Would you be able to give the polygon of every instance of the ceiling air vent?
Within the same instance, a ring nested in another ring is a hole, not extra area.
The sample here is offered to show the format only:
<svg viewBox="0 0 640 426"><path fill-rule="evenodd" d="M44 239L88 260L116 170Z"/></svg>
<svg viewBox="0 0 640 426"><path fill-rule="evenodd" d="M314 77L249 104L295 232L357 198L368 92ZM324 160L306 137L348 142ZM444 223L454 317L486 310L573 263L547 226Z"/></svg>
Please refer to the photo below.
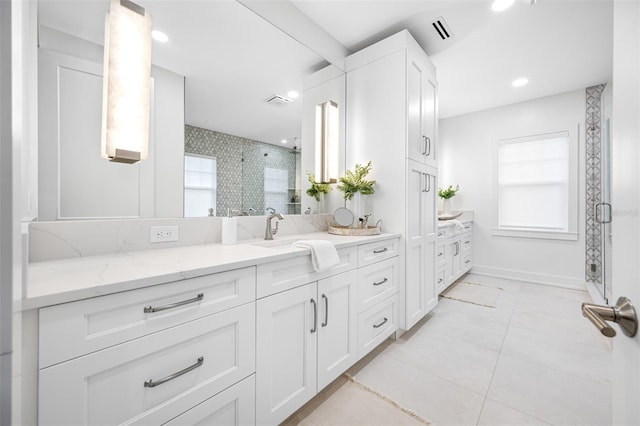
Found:
<svg viewBox="0 0 640 426"><path fill-rule="evenodd" d="M274 95L264 100L266 101L265 102L271 105L279 107L285 106L291 103L293 101L292 100L280 95Z"/></svg>
<svg viewBox="0 0 640 426"><path fill-rule="evenodd" d="M438 17L432 24L432 25L442 40L446 40L454 35L446 22L443 17Z"/></svg>

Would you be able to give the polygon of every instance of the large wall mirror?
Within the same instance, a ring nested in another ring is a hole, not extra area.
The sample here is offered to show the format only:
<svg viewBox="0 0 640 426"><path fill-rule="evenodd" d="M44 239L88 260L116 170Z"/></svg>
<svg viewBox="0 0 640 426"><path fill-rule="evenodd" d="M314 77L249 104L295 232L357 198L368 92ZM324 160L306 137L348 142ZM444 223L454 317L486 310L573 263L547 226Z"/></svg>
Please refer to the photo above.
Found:
<svg viewBox="0 0 640 426"><path fill-rule="evenodd" d="M153 28L167 34L168 42L153 41L151 140L149 159L134 165L112 163L100 158L101 68L105 16L109 8L108 0L38 0L38 122L38 219L49 220L200 216L235 214L261 215L272 209L287 214L300 213L302 181L305 177L301 136L302 78L327 65L322 58L236 1L141 0L136 2L153 15Z"/></svg>

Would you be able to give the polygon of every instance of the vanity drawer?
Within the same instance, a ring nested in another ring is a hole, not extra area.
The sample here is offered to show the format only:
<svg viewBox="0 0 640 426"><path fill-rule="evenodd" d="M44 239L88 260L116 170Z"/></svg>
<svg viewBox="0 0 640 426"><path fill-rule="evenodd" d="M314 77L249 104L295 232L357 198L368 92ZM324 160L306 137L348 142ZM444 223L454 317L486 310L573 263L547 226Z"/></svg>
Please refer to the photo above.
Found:
<svg viewBox="0 0 640 426"><path fill-rule="evenodd" d="M198 277L176 282L43 308L39 312L39 368L45 367L175 326L243 304L254 301L256 288L255 266L231 271ZM154 312L145 312L149 306L156 309L174 305L174 307Z"/></svg>
<svg viewBox="0 0 640 426"><path fill-rule="evenodd" d="M472 246L472 242L471 233L467 232L461 235L461 249L462 253L464 253L471 250Z"/></svg>
<svg viewBox="0 0 640 426"><path fill-rule="evenodd" d="M366 310L398 291L398 257L394 257L365 267L358 270L358 311L361 312Z"/></svg>
<svg viewBox="0 0 640 426"><path fill-rule="evenodd" d="M439 239L443 239L448 237L448 236L453 233L451 232L453 228L450 226L445 226L441 227L438 227L437 232L437 238Z"/></svg>
<svg viewBox="0 0 640 426"><path fill-rule="evenodd" d="M255 424L255 375L252 375L239 383L225 390L219 394L205 401L183 414L164 424L170 426L196 425L221 426L251 425Z"/></svg>
<svg viewBox="0 0 640 426"><path fill-rule="evenodd" d="M398 255L398 251L399 239L395 238L395 239L386 240L362 245L358 246L358 267L361 267L372 264L379 261L393 257Z"/></svg>
<svg viewBox="0 0 640 426"><path fill-rule="evenodd" d="M358 333L357 337L358 343L358 359L360 359L376 347L397 330L397 321L398 317L397 306L397 295L394 295L382 302L363 312L358 315Z"/></svg>
<svg viewBox="0 0 640 426"><path fill-rule="evenodd" d="M175 327L40 370L39 381L38 415L40 424L68 425L160 424L170 420L255 372L255 302Z"/></svg>
<svg viewBox="0 0 640 426"><path fill-rule="evenodd" d="M461 262L461 270L463 273L468 271L471 269L472 265L472 255L470 251L464 254L463 254Z"/></svg>
<svg viewBox="0 0 640 426"><path fill-rule="evenodd" d="M262 264L257 266L257 297L261 298L302 285L324 278L344 272L355 269L357 265L357 247L350 247L337 250L340 260L340 264L328 270L320 272L316 272L313 267L310 255L304 255L279 261Z"/></svg>

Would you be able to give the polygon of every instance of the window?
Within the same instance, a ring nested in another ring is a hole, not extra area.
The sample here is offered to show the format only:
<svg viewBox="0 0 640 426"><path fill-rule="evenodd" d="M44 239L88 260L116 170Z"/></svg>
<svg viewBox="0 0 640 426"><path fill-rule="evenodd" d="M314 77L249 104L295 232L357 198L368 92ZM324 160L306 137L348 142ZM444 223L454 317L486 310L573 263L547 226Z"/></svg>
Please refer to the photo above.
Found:
<svg viewBox="0 0 640 426"><path fill-rule="evenodd" d="M213 209L213 215L216 215L216 192L217 188L216 165L216 158L196 155L192 154L185 154L185 176L184 180L185 184L184 197L184 217L196 217L207 216L209 213L209 209Z"/></svg>
<svg viewBox="0 0 640 426"><path fill-rule="evenodd" d="M288 192L288 170L271 168L266 167L264 170L264 189L265 213L267 208L273 208L277 212L287 212Z"/></svg>
<svg viewBox="0 0 640 426"><path fill-rule="evenodd" d="M577 161L577 150L572 148L569 131L518 138L497 140L497 169L496 173L497 195L497 228L493 233L498 235L543 238L568 239L577 239L576 226L577 182L576 184L577 169L575 165Z"/></svg>

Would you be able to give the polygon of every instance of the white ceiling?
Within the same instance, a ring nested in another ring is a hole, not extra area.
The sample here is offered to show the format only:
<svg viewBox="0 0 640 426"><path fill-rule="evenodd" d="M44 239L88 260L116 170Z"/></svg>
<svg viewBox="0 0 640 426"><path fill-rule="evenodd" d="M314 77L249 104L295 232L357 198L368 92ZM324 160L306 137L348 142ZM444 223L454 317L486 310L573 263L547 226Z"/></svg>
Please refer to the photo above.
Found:
<svg viewBox="0 0 640 426"><path fill-rule="evenodd" d="M291 0L298 9L350 51L354 52L402 29L408 29L431 57L437 68L439 85L440 117L447 117L586 87L608 81L611 75L612 21L612 2L608 0L540 0L532 7L527 0L517 0L512 9L499 13L491 12L489 0L449 0L445 1L385 0ZM300 100L281 108L265 104L263 100L273 94L283 94L292 89L302 92L302 78L328 63L315 52L324 52L320 45L314 48L313 37L300 37L280 26L286 32L303 41L305 46L278 29L241 4L232 0L139 0L140 4L152 12L155 28L168 34L170 41L165 44L154 43L153 61L157 65L186 76L186 123L276 144L283 138L291 140L300 134ZM40 23L102 45L104 15L108 7L107 0L40 0ZM441 42L430 24L436 17L444 17L455 36ZM511 81L520 76L529 77L530 85L517 89L511 87Z"/></svg>

